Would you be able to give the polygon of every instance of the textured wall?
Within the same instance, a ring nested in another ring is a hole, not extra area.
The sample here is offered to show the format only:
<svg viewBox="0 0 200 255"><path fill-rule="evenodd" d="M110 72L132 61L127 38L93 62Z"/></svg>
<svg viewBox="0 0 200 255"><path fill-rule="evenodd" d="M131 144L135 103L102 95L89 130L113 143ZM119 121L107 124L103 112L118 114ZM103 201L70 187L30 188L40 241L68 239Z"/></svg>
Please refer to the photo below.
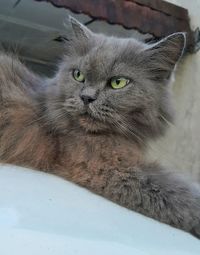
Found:
<svg viewBox="0 0 200 255"><path fill-rule="evenodd" d="M166 136L158 141L154 144L151 144L149 151L150 155L162 162L165 165L171 168L190 173L196 180L200 181L200 51L197 53L186 57L179 66L176 73L176 78L173 87L176 110L176 121L174 125L170 125L170 128ZM191 20L191 25L193 29L199 26L200 28L200 0L195 0L191 1L185 0L169 0L173 3L188 9Z"/></svg>

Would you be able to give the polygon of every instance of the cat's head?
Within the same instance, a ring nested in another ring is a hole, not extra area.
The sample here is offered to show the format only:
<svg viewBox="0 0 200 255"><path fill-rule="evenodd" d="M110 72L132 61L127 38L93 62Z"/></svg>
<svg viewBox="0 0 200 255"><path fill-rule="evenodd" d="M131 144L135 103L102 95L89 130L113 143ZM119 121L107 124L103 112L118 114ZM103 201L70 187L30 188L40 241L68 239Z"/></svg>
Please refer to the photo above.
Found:
<svg viewBox="0 0 200 255"><path fill-rule="evenodd" d="M163 131L167 121L171 121L172 117L172 109L170 101L170 90L168 84L169 79L174 69L176 64L183 52L185 44L185 37L184 33L176 33L169 36L157 43L149 45L137 41L133 39L122 39L93 33L87 28L71 17L70 21L72 26L73 34L66 43L66 54L55 79L56 83L55 90L48 103L49 107L50 118L54 121L55 125L64 131L67 131L68 119L73 123L87 132L107 132L118 133L137 140L147 138L152 138L160 135Z"/></svg>

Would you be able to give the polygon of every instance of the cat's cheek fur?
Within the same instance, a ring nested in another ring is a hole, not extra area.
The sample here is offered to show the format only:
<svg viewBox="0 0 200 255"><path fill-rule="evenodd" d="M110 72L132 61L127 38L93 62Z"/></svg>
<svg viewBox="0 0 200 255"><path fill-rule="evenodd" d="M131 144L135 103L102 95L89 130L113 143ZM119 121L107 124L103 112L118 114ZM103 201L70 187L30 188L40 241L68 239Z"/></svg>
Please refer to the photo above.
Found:
<svg viewBox="0 0 200 255"><path fill-rule="evenodd" d="M65 109L67 113L71 114L73 116L79 116L80 114L84 114L85 112L85 108L83 103L80 99L79 97L74 97L66 99L63 103L64 109Z"/></svg>

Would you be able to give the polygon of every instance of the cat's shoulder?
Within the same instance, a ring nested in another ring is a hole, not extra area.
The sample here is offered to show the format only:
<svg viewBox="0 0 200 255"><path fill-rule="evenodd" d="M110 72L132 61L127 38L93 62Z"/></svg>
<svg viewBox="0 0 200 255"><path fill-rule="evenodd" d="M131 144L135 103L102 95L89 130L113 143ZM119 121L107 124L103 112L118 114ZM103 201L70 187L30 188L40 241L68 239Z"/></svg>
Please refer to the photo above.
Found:
<svg viewBox="0 0 200 255"><path fill-rule="evenodd" d="M6 88L6 92L10 87L11 90L15 90L16 92L16 89L20 90L24 92L31 92L31 93L38 90L43 87L45 82L45 78L41 77L28 68L21 60L18 56L13 54L2 52L0 52L0 75L1 89L3 89L2 87Z"/></svg>

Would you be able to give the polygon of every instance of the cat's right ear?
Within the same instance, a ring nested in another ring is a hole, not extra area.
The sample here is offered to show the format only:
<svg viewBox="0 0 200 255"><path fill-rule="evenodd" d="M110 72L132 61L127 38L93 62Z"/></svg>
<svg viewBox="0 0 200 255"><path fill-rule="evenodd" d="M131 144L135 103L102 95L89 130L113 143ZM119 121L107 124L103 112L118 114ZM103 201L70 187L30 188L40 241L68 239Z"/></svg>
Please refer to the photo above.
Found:
<svg viewBox="0 0 200 255"><path fill-rule="evenodd" d="M70 16L69 17L69 18L65 24L68 28L71 26L71 30L67 37L66 43L65 46L66 52L65 50L66 55L80 55L80 56L84 55L91 49L94 44L95 40L94 39L95 37L93 32L89 30L89 29L74 18Z"/></svg>
<svg viewBox="0 0 200 255"><path fill-rule="evenodd" d="M85 41L89 40L92 36L92 34L93 34L91 30L89 30L86 26L82 24L77 20L71 16L69 16L69 20L68 18L69 24L70 24L72 29L73 35L76 39L83 41Z"/></svg>

